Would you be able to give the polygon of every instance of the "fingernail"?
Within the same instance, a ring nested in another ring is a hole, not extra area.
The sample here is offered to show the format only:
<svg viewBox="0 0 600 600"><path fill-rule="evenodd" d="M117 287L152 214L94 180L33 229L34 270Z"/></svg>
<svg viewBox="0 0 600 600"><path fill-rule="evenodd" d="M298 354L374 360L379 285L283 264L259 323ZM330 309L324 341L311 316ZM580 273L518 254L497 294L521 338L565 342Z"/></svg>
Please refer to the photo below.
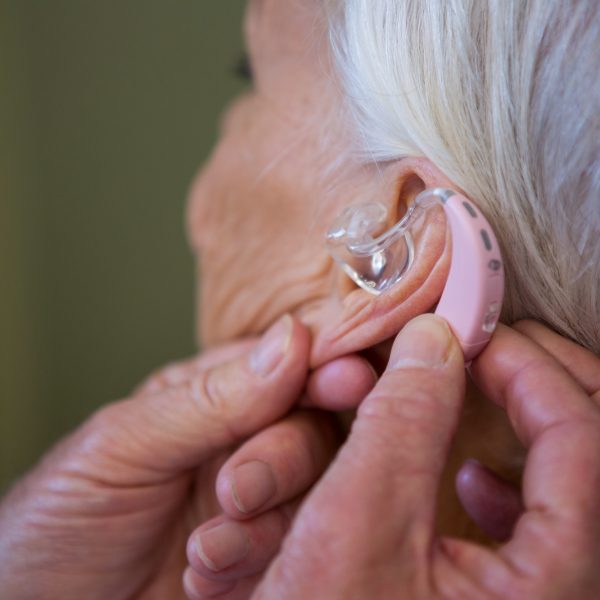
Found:
<svg viewBox="0 0 600 600"><path fill-rule="evenodd" d="M250 513L265 505L276 494L276 482L272 470L268 464L258 460L254 460L243 464L235 468L232 475L232 481L231 486L233 501L238 510L243 513Z"/></svg>
<svg viewBox="0 0 600 600"><path fill-rule="evenodd" d="M292 319L289 315L285 315L274 324L263 336L257 345L252 351L250 357L250 365L253 371L260 376L265 377L272 373L283 358L287 350L290 343L293 323Z"/></svg>
<svg viewBox="0 0 600 600"><path fill-rule="evenodd" d="M437 368L443 366L448 358L450 348L451 334L448 326L443 319L430 315L423 315L411 321L407 324L397 337L392 348L389 365L393 368L407 368L416 367Z"/></svg>
<svg viewBox="0 0 600 600"><path fill-rule="evenodd" d="M230 522L225 522L211 529L203 531L196 536L195 543L196 550L199 557L208 569L212 571L220 571L241 561L248 553L250 546L249 540L243 528L239 524Z"/></svg>

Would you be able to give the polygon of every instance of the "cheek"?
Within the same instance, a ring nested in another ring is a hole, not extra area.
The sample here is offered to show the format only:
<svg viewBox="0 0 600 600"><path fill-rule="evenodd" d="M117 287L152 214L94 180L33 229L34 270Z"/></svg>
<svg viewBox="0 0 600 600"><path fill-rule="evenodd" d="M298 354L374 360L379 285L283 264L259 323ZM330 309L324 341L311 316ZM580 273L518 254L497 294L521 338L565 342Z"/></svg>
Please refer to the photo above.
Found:
<svg viewBox="0 0 600 600"><path fill-rule="evenodd" d="M330 290L327 280L331 273L331 262L323 246L324 232L332 217L326 213L329 202L323 166L333 161L327 153L332 147L324 144L317 132L306 127L306 119L284 121L273 111L243 101L225 120L224 135L207 164L193 185L188 212L188 226L192 243L200 258L201 289L199 315L203 342L211 344L242 335L262 331L273 320L286 311L302 311L307 303L327 295Z"/></svg>
<svg viewBox="0 0 600 600"><path fill-rule="evenodd" d="M276 317L302 303L308 295L314 295L314 291L307 293L309 286L313 286L319 271L323 272L321 244L315 243L310 220L310 207L300 201L293 183L283 180L273 171L259 182L251 182L250 175L238 178L236 185L227 186L227 190L213 196L209 207L201 212L205 215L202 249L200 253L201 275L201 301L200 314L204 339L213 342L262 331ZM249 181L247 186L239 184L243 180Z"/></svg>
<svg viewBox="0 0 600 600"><path fill-rule="evenodd" d="M244 175L244 164L248 162L248 142L250 123L248 116L253 112L252 96L248 95L240 98L224 111L220 125L221 136L210 157L197 174L192 184L188 198L186 222L188 238L192 249L198 252L211 245L219 230L227 225L222 217L230 213L229 208L240 208L245 198L244 189L249 185Z"/></svg>

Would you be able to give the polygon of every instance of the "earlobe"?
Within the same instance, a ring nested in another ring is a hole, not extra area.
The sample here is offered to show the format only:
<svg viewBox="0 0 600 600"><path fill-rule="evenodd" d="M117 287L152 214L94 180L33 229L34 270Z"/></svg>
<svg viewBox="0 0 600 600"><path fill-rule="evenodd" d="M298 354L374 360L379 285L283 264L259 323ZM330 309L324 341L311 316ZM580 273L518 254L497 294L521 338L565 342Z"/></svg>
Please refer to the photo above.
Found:
<svg viewBox="0 0 600 600"><path fill-rule="evenodd" d="M315 366L342 355L368 349L396 335L406 322L418 315L430 311L440 298L448 275L451 251L451 238L444 213L442 209L432 211L419 233L414 240L414 258L410 267L400 280L384 293L374 295L358 287L339 269L337 298L333 298L322 315L323 319L315 330L311 362ZM402 159L390 167L396 169L396 184L393 191L393 196L382 199L391 209L391 213L401 217L420 192L430 187L452 187L451 183L427 159Z"/></svg>

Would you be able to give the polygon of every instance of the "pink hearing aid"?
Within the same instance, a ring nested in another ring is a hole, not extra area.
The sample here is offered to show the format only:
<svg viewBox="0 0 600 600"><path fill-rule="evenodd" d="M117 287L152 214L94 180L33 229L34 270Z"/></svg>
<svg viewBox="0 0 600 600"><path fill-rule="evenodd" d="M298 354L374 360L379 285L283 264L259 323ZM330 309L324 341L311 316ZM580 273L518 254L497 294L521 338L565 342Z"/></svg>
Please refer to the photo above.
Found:
<svg viewBox="0 0 600 600"><path fill-rule="evenodd" d="M423 191L400 221L385 231L388 216L386 207L378 203L362 204L349 207L339 217L327 234L327 246L334 259L360 287L376 295L384 292L401 279L410 267L414 256L414 244L411 232L425 216L427 209L437 205L443 207L450 227L452 240L452 257L448 278L435 312L447 321L461 346L467 363L477 356L489 341L495 329L501 312L504 289L504 277L503 262L496 237L489 223L470 200L452 190L436 188Z"/></svg>

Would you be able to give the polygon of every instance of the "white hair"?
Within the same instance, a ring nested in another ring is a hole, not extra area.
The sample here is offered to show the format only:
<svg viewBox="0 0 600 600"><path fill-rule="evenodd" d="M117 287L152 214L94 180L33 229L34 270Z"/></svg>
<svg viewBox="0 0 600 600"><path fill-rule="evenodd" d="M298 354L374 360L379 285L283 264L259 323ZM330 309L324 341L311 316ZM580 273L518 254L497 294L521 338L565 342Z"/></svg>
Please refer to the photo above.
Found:
<svg viewBox="0 0 600 600"><path fill-rule="evenodd" d="M357 120L360 144L368 160L384 161L409 156L426 156L479 205L497 232L505 257L507 276L507 290L503 320L510 322L523 317L536 318L598 353L600 346L600 6L596 0L332 0L331 39L343 86Z"/></svg>

